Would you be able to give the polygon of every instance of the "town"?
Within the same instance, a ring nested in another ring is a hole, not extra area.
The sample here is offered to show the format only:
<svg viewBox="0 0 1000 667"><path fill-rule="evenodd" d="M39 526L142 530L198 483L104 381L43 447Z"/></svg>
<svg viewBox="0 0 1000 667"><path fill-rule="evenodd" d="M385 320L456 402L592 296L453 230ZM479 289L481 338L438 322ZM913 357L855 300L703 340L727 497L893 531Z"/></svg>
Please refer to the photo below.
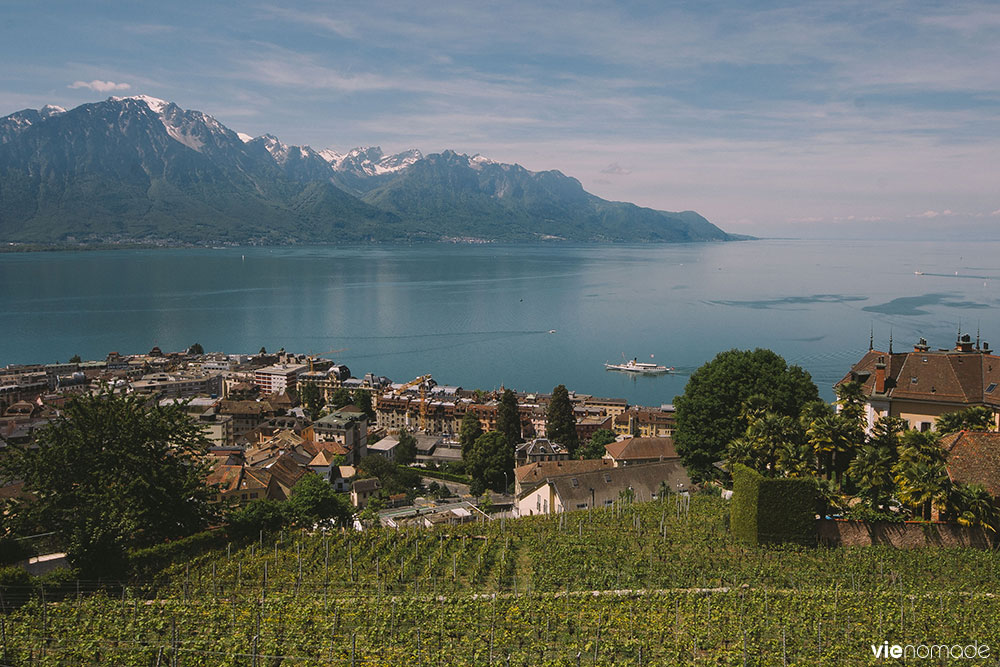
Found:
<svg viewBox="0 0 1000 667"><path fill-rule="evenodd" d="M353 508L378 507L383 525L396 526L415 521L427 525L475 520L485 491L490 510L514 516L572 510L609 504L628 488L640 498L652 499L663 482L675 490L691 487L671 440L674 426L673 406L630 406L625 400L565 392L573 433L567 444L547 438L552 394L509 392L516 402L516 469L489 493L489 483L471 478L460 440L463 422L473 417L481 434L497 430L505 390L487 392L437 384L429 374L401 384L369 373L357 379L345 365L314 355L262 351L253 355L201 353L200 345L182 352L166 353L155 347L146 354L109 354L104 360L13 366L0 369L0 442L13 445L30 444L35 433L60 414L60 407L74 395L97 392L103 387L142 396L162 405L177 404L202 428L210 443L208 454L212 470L205 482L217 490L216 500L240 506L256 500L287 500L301 477L313 473L350 497ZM371 454L418 471L414 486L404 488L364 473L362 461ZM16 494L20 481L7 479L6 495ZM570 444L583 443L571 461ZM659 465L633 472L635 463ZM573 478L572 486L555 484L563 478Z"/></svg>

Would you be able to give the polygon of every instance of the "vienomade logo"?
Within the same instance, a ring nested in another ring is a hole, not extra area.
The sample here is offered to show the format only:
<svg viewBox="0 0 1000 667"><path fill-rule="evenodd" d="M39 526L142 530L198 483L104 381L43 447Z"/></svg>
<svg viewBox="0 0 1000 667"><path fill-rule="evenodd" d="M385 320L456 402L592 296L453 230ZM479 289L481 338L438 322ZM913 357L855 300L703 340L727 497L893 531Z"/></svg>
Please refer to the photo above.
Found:
<svg viewBox="0 0 1000 667"><path fill-rule="evenodd" d="M897 659L941 659L945 658L954 660L961 659L985 659L989 657L990 647L985 644L980 645L978 641L968 645L924 644L890 645L887 640L882 643L870 645L875 659L884 659L888 658Z"/></svg>

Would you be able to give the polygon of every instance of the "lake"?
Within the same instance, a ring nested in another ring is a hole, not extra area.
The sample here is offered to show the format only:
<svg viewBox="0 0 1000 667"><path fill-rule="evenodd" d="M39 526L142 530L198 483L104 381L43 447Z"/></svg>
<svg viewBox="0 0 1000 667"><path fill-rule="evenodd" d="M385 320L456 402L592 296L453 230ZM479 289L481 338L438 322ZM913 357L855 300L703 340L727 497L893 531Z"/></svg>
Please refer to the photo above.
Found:
<svg viewBox="0 0 1000 667"><path fill-rule="evenodd" d="M261 347L322 354L348 365L356 377L370 371L402 382L428 372L440 383L487 389L502 386L546 392L560 382L576 392L626 398L632 403L655 405L672 402L694 369L725 349L768 347L810 372L825 398L832 398L831 387L867 349L872 328L877 348L886 349L891 331L898 351L925 337L932 347L953 347L959 328L1000 346L1000 315L996 287L1000 282L1000 242L965 242L764 240L734 243L619 246L575 245L460 245L136 250L0 254L0 309L4 314L0 350L0 364L65 361L73 355L102 360L108 352L138 353L156 346L170 352L200 342L207 351L256 352ZM635 377L604 370L603 363L633 357L677 368L675 376Z"/></svg>

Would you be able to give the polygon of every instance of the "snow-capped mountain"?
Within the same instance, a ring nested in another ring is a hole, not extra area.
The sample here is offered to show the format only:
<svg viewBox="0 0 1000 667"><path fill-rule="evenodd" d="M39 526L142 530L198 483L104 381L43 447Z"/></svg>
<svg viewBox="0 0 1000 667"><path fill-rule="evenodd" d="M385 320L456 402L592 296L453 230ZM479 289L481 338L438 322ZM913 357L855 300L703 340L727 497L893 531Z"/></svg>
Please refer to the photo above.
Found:
<svg viewBox="0 0 1000 667"><path fill-rule="evenodd" d="M726 234L693 212L673 214L600 199L584 191L579 182L556 171L531 172L517 165L500 164L480 155L470 157L449 151L425 156L415 149L387 156L378 145L344 152L285 144L269 133L255 138L233 131L209 115L151 96L113 97L67 110L54 106L22 110L0 119L0 241L63 242L75 240L160 240L198 243L239 242L279 243L349 241L432 240L457 237L515 240L561 238L579 240L677 241L727 238Z"/></svg>
<svg viewBox="0 0 1000 667"><path fill-rule="evenodd" d="M393 155L385 155L379 146L363 148L355 148L344 154L340 154L331 149L321 150L318 154L332 166L335 171L355 174L359 176L374 176L394 173L406 168L423 157L419 150L413 149Z"/></svg>

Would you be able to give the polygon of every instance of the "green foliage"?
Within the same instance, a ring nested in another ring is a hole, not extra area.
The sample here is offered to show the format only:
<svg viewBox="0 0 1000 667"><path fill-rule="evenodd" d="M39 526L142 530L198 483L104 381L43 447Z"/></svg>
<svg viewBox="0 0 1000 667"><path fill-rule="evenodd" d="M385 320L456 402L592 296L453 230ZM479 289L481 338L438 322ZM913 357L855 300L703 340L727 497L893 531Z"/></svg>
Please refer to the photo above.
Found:
<svg viewBox="0 0 1000 667"><path fill-rule="evenodd" d="M188 355L204 355L204 350L201 344L196 342L189 347L187 351Z"/></svg>
<svg viewBox="0 0 1000 667"><path fill-rule="evenodd" d="M747 426L747 419L740 416L744 403L750 396L759 395L765 398L773 413L798 418L804 405L819 399L818 391L809 374L797 366L790 366L778 355L767 349L748 351L734 349L720 354L694 372L687 383L684 394L675 398L677 428L674 437L676 447L689 472L697 481L714 475L712 464L725 456L728 444L743 434Z"/></svg>
<svg viewBox="0 0 1000 667"><path fill-rule="evenodd" d="M235 510L227 515L228 524L227 529L230 536L235 540L252 539L257 538L261 533L270 535L290 525L295 518L288 503L269 499L260 499L252 501L246 505Z"/></svg>
<svg viewBox="0 0 1000 667"><path fill-rule="evenodd" d="M9 509L18 524L35 526L42 531L55 531L66 545L71 562L88 576L115 576L125 564L127 548L147 546L197 532L215 515L209 500L213 492L203 483L208 470L203 458L209 443L199 426L185 414L181 405L158 406L136 395L121 396L108 392L75 398L68 402L62 416L39 433L36 447L12 447L2 463L4 473L8 478L25 480L25 491L34 495L34 502L14 502Z"/></svg>
<svg viewBox="0 0 1000 667"><path fill-rule="evenodd" d="M516 396L512 390L506 389L502 395L497 410L497 431L503 435L512 450L521 440L521 421Z"/></svg>
<svg viewBox="0 0 1000 667"><path fill-rule="evenodd" d="M994 425L994 413L992 409L984 406L974 406L960 411L944 414L937 418L935 425L936 431L941 435L965 430L970 431L990 431Z"/></svg>
<svg viewBox="0 0 1000 667"><path fill-rule="evenodd" d="M949 484L944 453L938 442L938 435L933 432L920 432L913 430L905 431L900 440L899 458L893 469L894 479L899 500L910 507L914 514L930 521L933 505L946 509Z"/></svg>
<svg viewBox="0 0 1000 667"><path fill-rule="evenodd" d="M323 407L324 403L321 390L315 382L299 382L298 386L300 402L304 405L313 419L318 418Z"/></svg>
<svg viewBox="0 0 1000 667"><path fill-rule="evenodd" d="M399 466L379 454L370 454L361 460L358 465L359 477L364 478L377 477L382 484L382 493L389 495L410 491L420 486L420 475L415 469Z"/></svg>
<svg viewBox="0 0 1000 667"><path fill-rule="evenodd" d="M416 439L406 428L400 430L398 437L398 444L395 450L395 459L397 464L403 466L408 466L415 462L416 458Z"/></svg>
<svg viewBox="0 0 1000 667"><path fill-rule="evenodd" d="M767 478L746 466L735 464L732 471L734 483L730 524L734 537L749 544L790 543L812 545L816 543L815 511L816 503L816 486L812 479L804 478Z"/></svg>
<svg viewBox="0 0 1000 667"><path fill-rule="evenodd" d="M858 505L844 513L843 518L848 520L872 523L884 522L885 523L904 523L905 520L901 514L889 511L881 511L862 505Z"/></svg>
<svg viewBox="0 0 1000 667"><path fill-rule="evenodd" d="M560 384L553 389L546 417L546 437L551 441L565 446L569 451L571 458L575 458L577 448L579 444L575 418L572 405L569 399L568 390L564 385Z"/></svg>
<svg viewBox="0 0 1000 667"><path fill-rule="evenodd" d="M9 565L28 558L34 554L32 549L27 545L25 541L15 539L11 537L0 538L0 566Z"/></svg>
<svg viewBox="0 0 1000 667"><path fill-rule="evenodd" d="M503 491L506 483L513 479L514 457L514 451L504 435L496 430L484 434L477 439L470 454L469 464L471 476L473 481L469 488L473 495L479 495L489 489L496 491Z"/></svg>
<svg viewBox="0 0 1000 667"><path fill-rule="evenodd" d="M350 390L345 387L339 387L332 394L329 403L335 409L339 409L350 404L352 404L353 400Z"/></svg>
<svg viewBox="0 0 1000 667"><path fill-rule="evenodd" d="M213 549L218 549L224 546L227 540L231 536L227 531L219 530L210 530L197 533L181 539L133 551L129 555L129 560L132 576L137 579L144 580L151 579L156 573L172 564L191 560L208 552ZM253 538L258 535L254 531Z"/></svg>
<svg viewBox="0 0 1000 667"><path fill-rule="evenodd" d="M586 459L602 459L606 452L606 445L614 442L616 438L616 434L612 431L608 429L598 429L584 445L577 450L576 455Z"/></svg>
<svg viewBox="0 0 1000 667"><path fill-rule="evenodd" d="M69 359L69 364L77 364L82 363L82 360L80 356L81 355L75 354Z"/></svg>
<svg viewBox="0 0 1000 667"><path fill-rule="evenodd" d="M958 523L968 526L984 528L989 531L995 533L1000 525L1000 513L989 491L980 484L971 484L957 483L951 487L949 495L949 513L953 515Z"/></svg>
<svg viewBox="0 0 1000 667"><path fill-rule="evenodd" d="M362 389L357 389L353 396L354 404L367 417L370 423L374 421L376 414L372 404L372 398L370 392Z"/></svg>
<svg viewBox="0 0 1000 667"><path fill-rule="evenodd" d="M483 433L479 418L473 410L469 409L465 414L460 425L459 438L461 446L463 460L468 460L469 454L475 442Z"/></svg>
<svg viewBox="0 0 1000 667"><path fill-rule="evenodd" d="M316 474L305 474L293 487L291 496L288 502L291 513L299 524L309 528L317 524L325 524L343 527L350 525L353 514L343 496L335 491L331 485Z"/></svg>

